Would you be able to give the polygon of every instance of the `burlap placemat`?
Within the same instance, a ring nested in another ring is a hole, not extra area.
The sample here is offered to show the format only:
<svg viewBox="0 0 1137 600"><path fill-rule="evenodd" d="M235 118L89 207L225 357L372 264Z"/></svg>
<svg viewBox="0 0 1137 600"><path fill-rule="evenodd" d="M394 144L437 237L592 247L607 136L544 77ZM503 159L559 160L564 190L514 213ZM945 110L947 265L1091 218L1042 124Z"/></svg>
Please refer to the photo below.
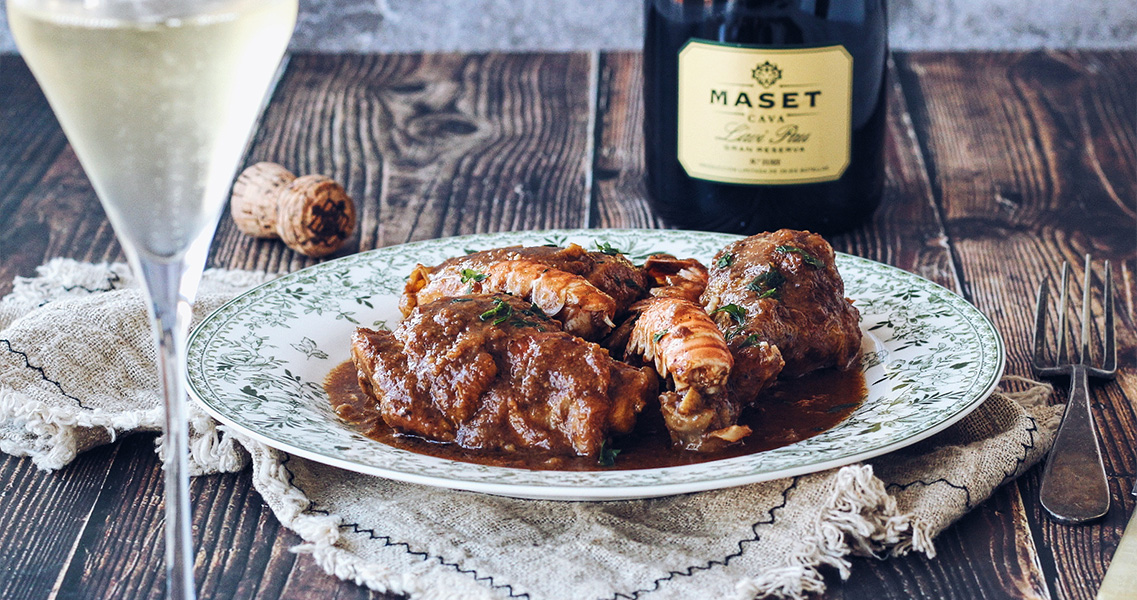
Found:
<svg viewBox="0 0 1137 600"><path fill-rule="evenodd" d="M228 431L195 407L191 407L192 469L196 474L243 470L251 461L253 484L280 521L307 541L294 550L309 554L332 575L378 590L405 593L415 598L640 599L799 597L824 590L823 569L848 577L851 555L886 557L916 550L934 556L933 537L1001 486L1032 467L1049 448L1062 406L1046 406L1050 387L1025 380L1017 393L997 392L965 420L929 440L864 464L731 489L646 500L598 503L526 501L406 484L348 472L287 455ZM61 469L80 452L135 431L159 431L161 426L155 358L141 294L127 267L56 260L40 268L37 277L16 279L13 292L0 302L0 451L30 458L43 469ZM242 290L271 277L262 273L207 271L195 311L199 318Z"/></svg>

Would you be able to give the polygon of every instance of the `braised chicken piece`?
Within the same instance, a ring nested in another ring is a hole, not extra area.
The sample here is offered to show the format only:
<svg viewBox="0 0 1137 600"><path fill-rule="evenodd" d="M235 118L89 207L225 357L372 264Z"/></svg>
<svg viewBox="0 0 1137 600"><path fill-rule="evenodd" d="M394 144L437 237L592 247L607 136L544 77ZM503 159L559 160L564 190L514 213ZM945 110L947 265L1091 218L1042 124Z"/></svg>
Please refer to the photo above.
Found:
<svg viewBox="0 0 1137 600"><path fill-rule="evenodd" d="M352 339L351 352L362 390L375 400L380 417L395 430L472 449L514 452L538 450L557 455L598 456L605 441L612 435L630 432L641 409L657 392L657 378L650 368L634 368L611 358L605 349L563 331L559 322L549 319L529 302L506 294L449 297L418 306L393 332L358 329Z"/></svg>
<svg viewBox="0 0 1137 600"><path fill-rule="evenodd" d="M483 251L449 259L434 267L417 265L409 277L400 302L400 309L407 316L414 307L442 298L468 294L504 292L524 298L538 305L545 314L564 323L568 332L592 340L598 339L614 327L614 320L646 293L648 282L644 274L619 253L589 252L579 245L572 244L565 248L550 246L525 247L517 246Z"/></svg>
<svg viewBox="0 0 1137 600"><path fill-rule="evenodd" d="M779 374L793 378L824 367L850 368L857 361L861 342L858 311L844 295L844 285L835 265L834 250L821 236L806 231L780 230L752 236L729 244L716 255L711 267L708 286L702 297L703 303L724 332L735 359L731 380L732 392L753 398ZM784 360L784 368L776 368Z"/></svg>

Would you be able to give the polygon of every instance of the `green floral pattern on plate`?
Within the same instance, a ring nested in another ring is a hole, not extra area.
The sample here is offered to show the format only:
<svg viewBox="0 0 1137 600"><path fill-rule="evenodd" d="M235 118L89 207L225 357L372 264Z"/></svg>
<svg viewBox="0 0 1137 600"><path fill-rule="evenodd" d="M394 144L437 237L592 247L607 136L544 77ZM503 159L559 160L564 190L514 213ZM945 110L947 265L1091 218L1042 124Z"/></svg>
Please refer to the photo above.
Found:
<svg viewBox="0 0 1137 600"><path fill-rule="evenodd" d="M595 500L658 496L727 487L821 470L866 459L912 444L946 428L976 407L994 388L1003 372L1005 352L1002 340L988 319L958 295L916 275L871 260L840 254L837 259L847 292L861 311L865 340L862 364L869 388L865 403L840 425L799 443L749 456L673 468L576 472L534 471L462 463L398 450L366 438L336 417L321 386L330 369L348 359L348 338L358 325L383 329L400 321L397 300L407 274L416 263L433 264L455 255L501 246L579 243L587 248L617 248L637 262L656 251L695 257L708 263L717 250L738 236L700 232L649 230L555 230L485 234L410 243L348 256L289 274L249 291L220 308L199 325L191 337L187 369L191 394L216 418L243 433L279 449L342 468L416 483L520 497Z"/></svg>

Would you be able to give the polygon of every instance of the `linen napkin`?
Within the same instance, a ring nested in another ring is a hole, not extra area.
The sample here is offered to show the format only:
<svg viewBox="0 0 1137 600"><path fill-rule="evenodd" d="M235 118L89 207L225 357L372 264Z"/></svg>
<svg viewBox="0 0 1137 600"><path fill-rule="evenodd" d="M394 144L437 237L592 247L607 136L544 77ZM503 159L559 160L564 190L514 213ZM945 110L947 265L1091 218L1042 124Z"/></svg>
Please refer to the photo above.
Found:
<svg viewBox="0 0 1137 600"><path fill-rule="evenodd" d="M1050 386L1018 379L1015 392L997 391L967 418L929 440L861 464L743 487L645 500L609 502L561 502L521 500L402 483L346 471L288 455L227 430L191 403L191 472L201 475L250 467L254 485L280 521L306 541L293 550L309 554L330 574L376 590L401 593L417 599L480 598L572 599L801 598L824 589L825 569L848 578L852 555L885 557L918 551L934 557L934 536L1037 462L1050 447L1063 406L1046 406ZM15 279L13 291L0 302L0 451L29 458L46 471L63 468L80 452L132 432L162 429L155 358L141 292L126 265L86 264L58 258L39 268L36 277ZM194 315L199 319L242 290L273 277L263 273L211 270L204 275Z"/></svg>

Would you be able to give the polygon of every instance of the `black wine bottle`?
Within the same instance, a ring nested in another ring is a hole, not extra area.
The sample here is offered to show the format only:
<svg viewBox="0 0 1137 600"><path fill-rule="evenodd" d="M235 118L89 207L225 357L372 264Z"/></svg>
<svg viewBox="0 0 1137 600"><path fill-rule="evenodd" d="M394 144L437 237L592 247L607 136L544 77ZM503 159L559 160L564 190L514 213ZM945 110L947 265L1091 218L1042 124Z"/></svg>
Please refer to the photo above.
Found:
<svg viewBox="0 0 1137 600"><path fill-rule="evenodd" d="M644 84L647 185L652 208L668 222L686 228L751 234L785 227L831 233L851 229L871 215L879 203L885 181L883 151L886 98L887 19L883 0L645 0Z"/></svg>

